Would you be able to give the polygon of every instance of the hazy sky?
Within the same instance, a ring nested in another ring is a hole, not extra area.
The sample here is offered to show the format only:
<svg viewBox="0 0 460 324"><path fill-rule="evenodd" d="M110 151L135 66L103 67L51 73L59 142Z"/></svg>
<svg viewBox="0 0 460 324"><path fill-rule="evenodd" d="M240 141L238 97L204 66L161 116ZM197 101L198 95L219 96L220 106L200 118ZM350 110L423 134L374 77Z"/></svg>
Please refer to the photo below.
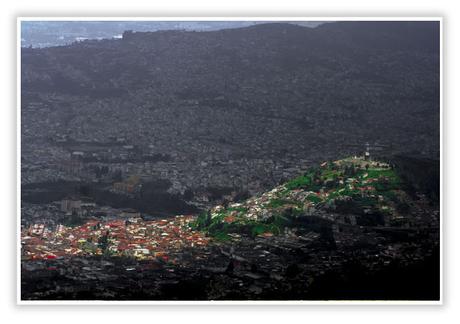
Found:
<svg viewBox="0 0 460 324"><path fill-rule="evenodd" d="M157 21L23 21L21 27L21 46L45 47L68 44L77 41L88 39L117 38L126 30L141 31L152 31L178 29L202 31L244 27L262 23L262 21ZM298 24L311 27L321 24L321 22L295 22Z"/></svg>

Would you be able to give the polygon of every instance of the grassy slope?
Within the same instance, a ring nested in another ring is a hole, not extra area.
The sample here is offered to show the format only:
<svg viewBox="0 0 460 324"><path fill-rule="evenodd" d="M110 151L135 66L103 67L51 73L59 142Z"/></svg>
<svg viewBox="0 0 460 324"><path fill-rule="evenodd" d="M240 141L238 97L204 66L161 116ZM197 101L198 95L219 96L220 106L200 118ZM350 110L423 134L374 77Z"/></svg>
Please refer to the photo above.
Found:
<svg viewBox="0 0 460 324"><path fill-rule="evenodd" d="M351 213L362 214L363 211L391 215L397 213L398 206L402 204L403 194L400 189L401 180L394 170L384 163L376 161L368 162L361 159L349 158L327 163L323 167L312 168L306 172L269 192L265 193L258 197L252 198L240 204L234 204L226 208L219 206L199 215L193 227L205 231L210 235L221 240L229 239L229 234L234 233L255 236L265 233L279 234L294 219L307 215L309 211L327 209L339 213Z"/></svg>

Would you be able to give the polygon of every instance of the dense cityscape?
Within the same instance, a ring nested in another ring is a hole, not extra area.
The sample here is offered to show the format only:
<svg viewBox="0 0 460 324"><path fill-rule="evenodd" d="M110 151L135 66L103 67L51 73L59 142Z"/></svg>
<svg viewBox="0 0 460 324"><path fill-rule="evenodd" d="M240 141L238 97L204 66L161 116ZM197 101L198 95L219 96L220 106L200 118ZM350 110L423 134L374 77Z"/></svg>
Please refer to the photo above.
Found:
<svg viewBox="0 0 460 324"><path fill-rule="evenodd" d="M38 46L21 48L21 297L25 300L329 300L333 299L438 300L439 292L439 24L435 22L331 22L326 24L260 23L226 28L224 24L207 27L149 31L124 31L120 37L91 37L55 46L46 42L57 37L51 27L43 24L49 38Z"/></svg>

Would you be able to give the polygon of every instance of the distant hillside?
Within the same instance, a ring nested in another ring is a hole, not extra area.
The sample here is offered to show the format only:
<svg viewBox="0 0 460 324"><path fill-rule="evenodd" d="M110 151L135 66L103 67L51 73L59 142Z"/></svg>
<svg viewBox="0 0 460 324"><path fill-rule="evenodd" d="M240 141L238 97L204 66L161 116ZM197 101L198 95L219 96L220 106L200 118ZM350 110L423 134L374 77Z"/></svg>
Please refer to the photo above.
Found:
<svg viewBox="0 0 460 324"><path fill-rule="evenodd" d="M320 148L333 152L339 148L349 152L343 144L371 142L392 143L394 151L415 152L436 158L439 150L439 22L336 22L310 28L289 24L263 24L244 28L205 32L168 31L125 33L122 40L87 41L67 46L38 49L22 48L22 73L23 107L38 101L57 107L49 117L54 121L71 120L63 131L76 132L75 127L85 124L87 137L109 135L110 124L116 123L120 132L129 133L131 119L135 119L144 133L134 135L137 142L147 142L154 135L160 144L177 135L180 141L199 138L216 139L222 138L238 147L245 146L264 154L271 150L295 153L296 147L306 152ZM32 108L23 119L24 124L36 119ZM80 122L72 124L72 116L78 116Z"/></svg>
<svg viewBox="0 0 460 324"><path fill-rule="evenodd" d="M21 46L26 47L41 47L60 46L70 44L76 41L91 39L106 39L119 38L124 30L143 31L174 30L205 31L238 28L264 23L263 21L154 21L81 21L21 21ZM309 22L298 22L298 24L305 26L313 27L323 23L318 21L311 21Z"/></svg>

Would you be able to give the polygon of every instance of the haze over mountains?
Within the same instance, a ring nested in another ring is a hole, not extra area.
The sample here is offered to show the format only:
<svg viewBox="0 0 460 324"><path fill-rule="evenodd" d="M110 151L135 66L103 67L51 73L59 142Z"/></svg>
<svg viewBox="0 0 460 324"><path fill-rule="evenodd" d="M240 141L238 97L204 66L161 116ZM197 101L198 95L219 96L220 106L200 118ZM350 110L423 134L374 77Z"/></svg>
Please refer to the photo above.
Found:
<svg viewBox="0 0 460 324"><path fill-rule="evenodd" d="M270 23L241 28L204 32L184 31L124 32L123 39L85 41L66 46L37 49L22 48L23 161L36 164L32 147L36 142L56 150L42 161L42 166L52 170L62 157L75 151L75 146L63 146L62 141L82 143L106 143L118 138L143 153L162 154L176 173L165 176L181 194L188 189L198 192L210 187L241 188L247 186L254 192L269 188L284 178L295 176L305 165L362 151L366 142L383 149L386 154L408 154L439 159L439 22L336 22L309 28L291 24ZM87 162L100 161L88 156ZM47 179L42 176L28 182Z"/></svg>
<svg viewBox="0 0 460 324"><path fill-rule="evenodd" d="M28 47L45 47L65 45L77 41L81 41L89 39L105 39L120 38L122 33L127 30L138 31L178 30L199 31L206 31L245 27L265 23L262 21L143 21L141 20L133 21L37 21L23 21L21 31L21 46ZM314 27L322 23L318 21L290 22L304 26Z"/></svg>

